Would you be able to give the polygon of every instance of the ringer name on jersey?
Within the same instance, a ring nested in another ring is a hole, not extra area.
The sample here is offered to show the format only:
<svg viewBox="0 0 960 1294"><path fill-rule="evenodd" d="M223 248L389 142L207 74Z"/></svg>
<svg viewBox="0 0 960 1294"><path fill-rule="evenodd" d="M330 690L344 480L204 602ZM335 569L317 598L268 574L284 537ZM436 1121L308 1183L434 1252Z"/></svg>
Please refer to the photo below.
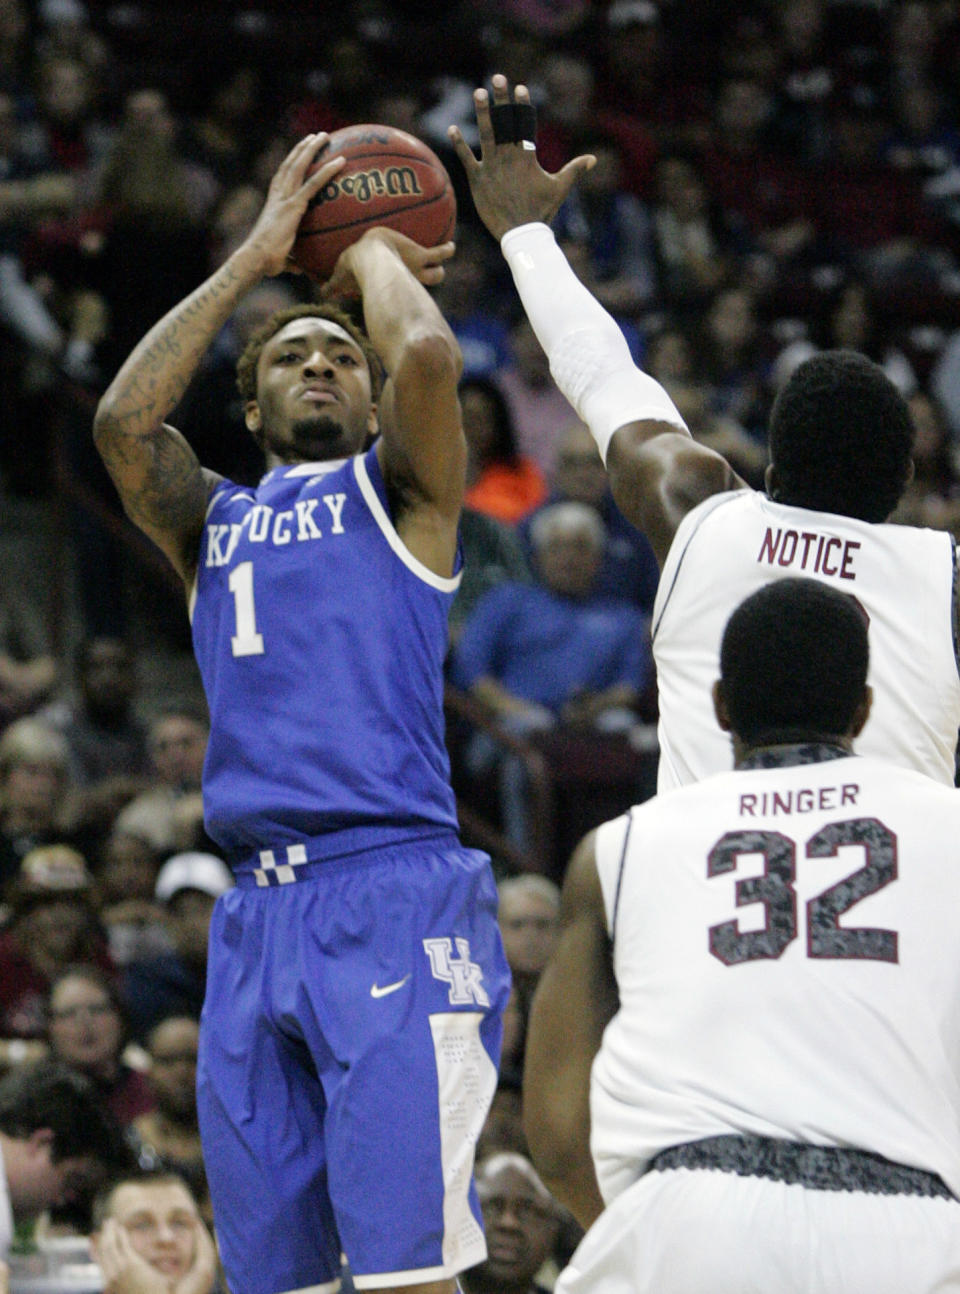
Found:
<svg viewBox="0 0 960 1294"><path fill-rule="evenodd" d="M767 527L756 562L793 568L854 581L857 577L853 565L856 552L862 545L859 541L845 540L835 535L826 535L811 531Z"/></svg>
<svg viewBox="0 0 960 1294"><path fill-rule="evenodd" d="M851 783L838 786L821 786L810 788L775 790L768 792L740 794L738 812L741 817L766 817L809 813L815 811L827 811L857 804L860 789L858 784Z"/></svg>
<svg viewBox="0 0 960 1294"><path fill-rule="evenodd" d="M256 503L239 523L210 523L207 528L206 568L229 565L244 529L249 543L265 543L279 547L294 542L304 542L322 539L325 532L331 535L343 534L342 514L346 493L336 493L295 501L294 508L278 510L266 504ZM328 516L320 508L321 501L327 510Z"/></svg>

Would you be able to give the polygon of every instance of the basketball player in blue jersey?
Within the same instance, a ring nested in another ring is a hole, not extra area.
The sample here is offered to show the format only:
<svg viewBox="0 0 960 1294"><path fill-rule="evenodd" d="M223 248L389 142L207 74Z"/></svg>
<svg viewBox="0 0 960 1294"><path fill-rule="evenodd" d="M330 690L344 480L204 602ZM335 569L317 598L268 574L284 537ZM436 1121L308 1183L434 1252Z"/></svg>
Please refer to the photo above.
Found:
<svg viewBox="0 0 960 1294"><path fill-rule="evenodd" d="M181 435L164 421L240 298L267 276L285 271L298 223L310 200L343 164L336 156L307 177L325 134L304 138L280 164L252 233L218 271L151 330L126 361L97 408L94 438L130 516L165 552L187 586L195 649L212 717L204 779L205 825L232 865L237 887L219 900L212 924L198 1079L201 1129L219 1244L235 1294L335 1291L345 1253L358 1289L454 1294L457 1273L483 1260L485 1247L472 1177L473 1147L494 1090L508 975L497 930L495 891L487 857L460 846L443 734L442 677L448 607L459 582L458 530L466 457L457 394L461 355L425 286L439 282L453 244L427 250L386 229L371 230L342 254L325 294L360 295L368 336L324 304L281 312L253 337L237 369L249 428L265 451L267 472L256 489L241 488L205 470Z"/></svg>

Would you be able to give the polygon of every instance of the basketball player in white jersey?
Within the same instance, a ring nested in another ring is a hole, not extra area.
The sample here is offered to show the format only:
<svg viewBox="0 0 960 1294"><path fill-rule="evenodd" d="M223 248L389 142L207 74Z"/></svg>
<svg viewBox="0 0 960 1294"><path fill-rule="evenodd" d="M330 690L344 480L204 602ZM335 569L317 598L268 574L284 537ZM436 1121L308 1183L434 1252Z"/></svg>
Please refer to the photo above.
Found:
<svg viewBox="0 0 960 1294"><path fill-rule="evenodd" d="M606 464L614 497L624 515L647 535L660 563L661 575L653 616L653 642L659 688L660 790L730 767L730 749L709 707L709 690L716 673L720 636L727 615L749 592L786 575L812 577L856 596L869 616L875 709L857 748L953 784L960 708L957 638L956 554L948 533L885 525L911 475L912 422L906 404L880 368L854 352L824 352L800 366L775 403L769 431L770 459L765 494L749 490L719 455L694 441L665 389L635 366L620 328L575 276L546 224L593 158L579 156L553 176L541 170L531 143L533 124L528 92L520 85L511 99L505 77L493 78L493 107L484 89L474 95L483 156L478 162L454 126L449 134L466 171L478 213L501 245L528 317L549 358L556 383L591 429Z"/></svg>
<svg viewBox="0 0 960 1294"><path fill-rule="evenodd" d="M960 1289L960 795L930 778L851 751L869 709L867 625L856 601L814 580L789 578L769 584L739 605L724 631L714 702L719 725L731 734L736 769L656 797L587 835L574 854L564 886L562 934L533 1001L525 1068L525 1124L533 1159L546 1184L589 1231L556 1288L561 1294L919 1294Z"/></svg>

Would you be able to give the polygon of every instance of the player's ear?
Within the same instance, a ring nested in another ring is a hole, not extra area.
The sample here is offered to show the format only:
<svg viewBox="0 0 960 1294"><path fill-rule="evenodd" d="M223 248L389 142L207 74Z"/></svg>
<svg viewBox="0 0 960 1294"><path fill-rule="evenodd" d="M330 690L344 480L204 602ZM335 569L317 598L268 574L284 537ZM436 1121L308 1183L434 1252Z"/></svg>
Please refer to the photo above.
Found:
<svg viewBox="0 0 960 1294"><path fill-rule="evenodd" d="M864 689L864 695L854 712L851 722L849 735L851 739L856 738L865 726L871 712L873 699L873 690L868 684Z"/></svg>
<svg viewBox="0 0 960 1294"><path fill-rule="evenodd" d="M774 500L778 499L779 489L776 470L772 463L766 469L764 477L764 482L766 493L770 499Z"/></svg>
<svg viewBox="0 0 960 1294"><path fill-rule="evenodd" d="M721 680L717 679L713 685L712 690L712 697L714 709L718 724L722 731L731 732L731 726Z"/></svg>
<svg viewBox="0 0 960 1294"><path fill-rule="evenodd" d="M259 447L263 449L264 445L261 414L258 403L254 400L250 400L245 404L244 415L245 424Z"/></svg>
<svg viewBox="0 0 960 1294"><path fill-rule="evenodd" d="M378 404L371 403L367 421L367 427L368 435L372 438L379 434Z"/></svg>

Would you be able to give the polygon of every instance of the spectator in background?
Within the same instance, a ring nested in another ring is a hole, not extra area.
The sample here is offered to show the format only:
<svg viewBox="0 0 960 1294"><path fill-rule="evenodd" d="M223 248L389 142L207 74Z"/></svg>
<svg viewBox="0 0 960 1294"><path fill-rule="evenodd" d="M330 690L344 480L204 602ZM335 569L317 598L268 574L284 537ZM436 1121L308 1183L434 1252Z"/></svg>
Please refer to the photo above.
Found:
<svg viewBox="0 0 960 1294"><path fill-rule="evenodd" d="M470 225L460 223L456 231L457 253L445 266L444 280L432 291L436 302L457 339L463 358L463 379L490 378L509 361L508 334L505 309L498 309L494 263L486 236Z"/></svg>
<svg viewBox="0 0 960 1294"><path fill-rule="evenodd" d="M488 1256L484 1262L462 1274L461 1281L465 1294L548 1294L548 1287L537 1282L537 1275L553 1256L560 1232L560 1210L527 1158L516 1153L498 1153L479 1163L476 1170L477 1191L483 1214Z"/></svg>
<svg viewBox="0 0 960 1294"><path fill-rule="evenodd" d="M0 737L0 894L17 878L21 862L30 850L37 846L72 839L75 802L70 774L68 748L62 736L38 719L27 717L14 721Z"/></svg>
<svg viewBox="0 0 960 1294"><path fill-rule="evenodd" d="M141 1165L155 1166L180 1174L188 1184L198 1202L201 1215L212 1224L212 1213L202 1154L197 1114L196 1085L199 1027L197 1020L188 1016L168 1016L157 1023L146 1036L146 1049L150 1060L149 1081L156 1101L153 1109L136 1117L132 1124Z"/></svg>
<svg viewBox="0 0 960 1294"><path fill-rule="evenodd" d="M162 1171L150 1173L130 1172L116 1179L98 1195L94 1207L94 1231L91 1237L91 1251L103 1274L104 1289L119 1294L201 1294L212 1294L217 1278L216 1254L213 1242L199 1214L197 1203L185 1181L176 1173Z"/></svg>
<svg viewBox="0 0 960 1294"><path fill-rule="evenodd" d="M46 708L40 716L65 737L68 747L73 778L80 788L94 788L108 779L144 777L149 767L146 732L135 712L138 683L134 655L128 644L121 640L104 637L84 639L76 648L75 663L76 694Z"/></svg>
<svg viewBox="0 0 960 1294"><path fill-rule="evenodd" d="M605 526L606 540L603 557L595 588L595 596L627 599L646 613L651 612L659 578L659 569L648 540L625 519L613 500L606 471L589 429L571 412L557 439L555 463L551 479L551 491L544 503L518 523L517 530L528 554L532 554L530 528L542 510L559 502L578 502L595 509Z"/></svg>
<svg viewBox="0 0 960 1294"><path fill-rule="evenodd" d="M505 951L524 1016L528 1015L534 989L556 943L560 926L560 891L558 886L547 877L534 874L522 874L499 883L499 923Z"/></svg>
<svg viewBox="0 0 960 1294"><path fill-rule="evenodd" d="M960 478L944 414L936 400L919 389L910 398L908 402L915 430L912 456L915 472L890 520L903 524L948 530L960 538Z"/></svg>
<svg viewBox="0 0 960 1294"><path fill-rule="evenodd" d="M822 293L811 318L809 335L789 343L775 356L771 369L771 381L774 391L780 390L801 362L822 350L845 349L863 354L880 366L904 397L909 397L917 387L916 373L905 353L891 342L887 325L874 292L862 275L840 274L834 283Z"/></svg>
<svg viewBox="0 0 960 1294"><path fill-rule="evenodd" d="M233 886L233 876L226 864L216 855L188 851L169 858L158 874L155 890L156 900L165 907L173 951L129 963L123 974L124 995L129 1007L132 1032L138 1041L143 1042L151 1028L165 1017L174 1014L185 1014L199 1019L206 985L206 964L210 921L216 899Z"/></svg>
<svg viewBox="0 0 960 1294"><path fill-rule="evenodd" d="M769 387L770 354L759 316L756 295L743 283L725 286L716 292L709 303L697 347L699 370L710 391L709 404L712 412L737 423L761 445L765 445L767 420L770 406Z"/></svg>
<svg viewBox="0 0 960 1294"><path fill-rule="evenodd" d="M596 297L615 315L633 316L652 304L657 288L655 260L649 211L638 197L624 189L621 149L615 140L601 135L586 138L581 147L596 158L595 164L565 201L555 219L554 226L558 241L580 243L587 253L579 260L579 274Z"/></svg>
<svg viewBox="0 0 960 1294"><path fill-rule="evenodd" d="M452 655L451 674L454 684L470 694L505 732L521 736L563 725L609 732L633 724L652 678L648 628L641 611L625 602L594 597L605 539L603 525L595 511L581 504L563 502L541 512L531 530L538 581L531 587L507 582L493 589L477 604ZM530 836L524 768L515 755L501 756L491 737L478 732L466 757L471 772L478 776L498 765L505 832L517 848L528 849Z"/></svg>
<svg viewBox="0 0 960 1294"><path fill-rule="evenodd" d="M711 199L701 168L691 157L676 152L662 154L656 164L652 211L654 251L663 304L679 318L695 319L715 291L727 278L731 270L734 240L721 212Z"/></svg>
<svg viewBox="0 0 960 1294"><path fill-rule="evenodd" d="M158 853L170 853L183 843L185 830L190 837L189 821L185 824L177 810L186 809L189 818L202 810L199 805L201 777L209 732L209 722L197 711L185 706L172 706L153 717L148 727L148 749L154 773L153 785L122 808L115 821L116 829L144 838Z"/></svg>
<svg viewBox="0 0 960 1294"><path fill-rule="evenodd" d="M12 721L37 709L53 690L59 673L57 661L49 646L49 639L40 622L40 617L16 588L7 583L0 591L0 732Z"/></svg>
<svg viewBox="0 0 960 1294"><path fill-rule="evenodd" d="M59 1064L47 1061L21 1068L0 1080L0 1193L9 1200L9 1209L0 1210L0 1257L7 1257L11 1243L13 1226L28 1223L48 1208L87 1200L110 1174L130 1168L130 1157L117 1124L105 1110L93 1085L86 1078Z"/></svg>
<svg viewBox="0 0 960 1294"><path fill-rule="evenodd" d="M508 340L510 358L508 364L495 375L495 382L507 401L520 451L531 458L547 478L552 473L556 450L556 429L568 421L572 412L570 405L553 382L547 359L526 318L520 315L511 325Z"/></svg>
<svg viewBox="0 0 960 1294"><path fill-rule="evenodd" d="M519 451L509 405L498 387L487 379L475 378L460 382L459 390L464 432L468 450L466 505L512 526L546 498L546 482L537 464Z"/></svg>
<svg viewBox="0 0 960 1294"><path fill-rule="evenodd" d="M89 1077L96 1087L104 1105L124 1128L138 1116L154 1108L155 1100L150 1084L141 1070L130 1065L124 1055L128 1039L125 1008L116 981L94 965L74 965L59 973L52 982L48 1000L48 1039L52 1057Z"/></svg>
<svg viewBox="0 0 960 1294"><path fill-rule="evenodd" d="M10 921L0 936L0 1037L9 1041L46 1039L48 998L53 983L64 970L78 962L93 964L110 977L116 974L97 915L91 878L82 855L67 845L52 845L35 848L24 859L15 885L10 892ZM8 1061L22 1059L22 1050L15 1047L12 1053L8 1042L2 1058Z"/></svg>
<svg viewBox="0 0 960 1294"><path fill-rule="evenodd" d="M463 509L460 520L460 539L463 555L462 579L450 609L448 621L451 645L457 641L477 602L490 589L507 580L530 584L532 577L524 547L513 528L481 511L468 507Z"/></svg>
<svg viewBox="0 0 960 1294"><path fill-rule="evenodd" d="M100 919L106 933L110 954L116 965L122 967L134 960L140 960L172 950L164 910L155 900L154 892L161 859L148 841L127 832L114 829L103 843L95 869L100 901Z"/></svg>

